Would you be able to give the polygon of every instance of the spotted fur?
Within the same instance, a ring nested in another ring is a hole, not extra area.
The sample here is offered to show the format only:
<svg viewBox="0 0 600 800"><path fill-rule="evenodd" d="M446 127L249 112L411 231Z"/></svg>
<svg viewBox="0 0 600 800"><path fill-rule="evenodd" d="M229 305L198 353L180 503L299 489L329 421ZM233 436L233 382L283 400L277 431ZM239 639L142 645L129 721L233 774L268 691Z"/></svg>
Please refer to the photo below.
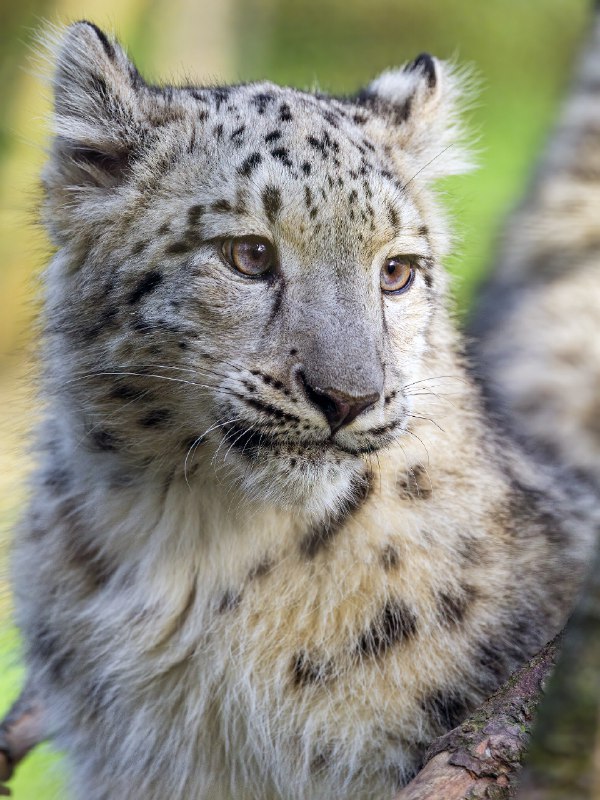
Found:
<svg viewBox="0 0 600 800"><path fill-rule="evenodd" d="M30 508L16 544L14 567L17 614L26 644L29 669L44 702L48 729L69 758L74 797L202 800L283 800L387 797L413 774L431 738L458 722L561 626L588 556L592 532L572 485L530 458L487 420L448 311L444 258L451 245L434 180L469 168L459 112L465 80L454 68L427 55L383 75L354 97L334 98L262 83L228 87L159 87L146 84L117 42L83 21L61 33L56 43L54 139L44 174L44 218L57 251L46 271L44 421L37 436L40 461ZM222 256L223 238L258 234L274 243L278 267L261 278L243 276ZM382 295L379 272L387 258L409 256L415 279L401 295ZM348 405L369 399L349 423L333 426L331 391Z"/></svg>

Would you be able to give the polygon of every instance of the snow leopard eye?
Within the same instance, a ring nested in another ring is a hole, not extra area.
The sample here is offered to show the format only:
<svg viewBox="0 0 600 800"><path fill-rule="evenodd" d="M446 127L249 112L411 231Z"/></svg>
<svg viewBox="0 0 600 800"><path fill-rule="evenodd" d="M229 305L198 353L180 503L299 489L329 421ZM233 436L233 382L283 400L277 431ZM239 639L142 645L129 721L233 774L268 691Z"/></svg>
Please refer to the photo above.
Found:
<svg viewBox="0 0 600 800"><path fill-rule="evenodd" d="M262 276L269 272L275 264L276 258L274 247L268 240L257 236L247 236L225 240L222 245L222 253L227 262L237 271L247 276L254 277Z"/></svg>
<svg viewBox="0 0 600 800"><path fill-rule="evenodd" d="M389 294L398 294L404 292L410 288L414 279L415 271L413 260L409 257L405 256L395 256L386 260L381 269L380 276L380 283L382 291Z"/></svg>

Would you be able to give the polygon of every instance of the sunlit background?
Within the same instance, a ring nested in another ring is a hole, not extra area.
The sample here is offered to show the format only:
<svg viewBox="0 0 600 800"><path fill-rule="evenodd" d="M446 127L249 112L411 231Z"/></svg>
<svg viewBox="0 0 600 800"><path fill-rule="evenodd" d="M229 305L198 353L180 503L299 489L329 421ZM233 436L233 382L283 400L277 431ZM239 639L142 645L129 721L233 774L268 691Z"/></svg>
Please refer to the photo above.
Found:
<svg viewBox="0 0 600 800"><path fill-rule="evenodd" d="M31 459L27 435L39 406L32 387L35 379L35 318L39 292L38 277L50 250L36 222L37 178L43 158L50 99L42 78L38 37L46 22L61 23L85 18L118 35L146 78L171 82L236 82L264 78L295 86L351 94L381 70L407 60L424 51L474 64L481 78L479 105L469 114L480 152L481 169L475 174L446 183L443 189L456 223L458 238L456 253L447 265L456 276L455 293L459 315L464 315L492 259L494 243L504 217L523 192L569 79L571 64L589 20L590 0L254 0L0 0L0 477L0 715L17 695L22 677L17 633L12 626L8 569L9 533L27 497L26 476ZM22 766L13 785L17 800L65 799L61 759L43 747Z"/></svg>

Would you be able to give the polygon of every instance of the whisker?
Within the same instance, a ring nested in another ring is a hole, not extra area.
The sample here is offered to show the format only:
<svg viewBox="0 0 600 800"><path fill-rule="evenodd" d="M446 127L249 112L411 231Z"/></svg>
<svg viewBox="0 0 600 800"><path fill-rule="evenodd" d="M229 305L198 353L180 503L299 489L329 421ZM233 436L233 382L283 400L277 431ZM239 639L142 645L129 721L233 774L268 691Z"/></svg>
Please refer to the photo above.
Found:
<svg viewBox="0 0 600 800"><path fill-rule="evenodd" d="M445 433L444 429L439 425L436 421L429 417L410 413L406 411L406 415L413 418L422 420L427 421L431 423L437 427L441 432Z"/></svg>

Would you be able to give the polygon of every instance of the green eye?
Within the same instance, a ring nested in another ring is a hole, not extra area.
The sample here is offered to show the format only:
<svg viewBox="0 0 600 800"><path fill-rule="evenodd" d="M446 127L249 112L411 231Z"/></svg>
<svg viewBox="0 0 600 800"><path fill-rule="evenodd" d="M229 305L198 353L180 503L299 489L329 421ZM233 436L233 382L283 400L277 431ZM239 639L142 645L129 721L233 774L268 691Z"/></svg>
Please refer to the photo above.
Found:
<svg viewBox="0 0 600 800"><path fill-rule="evenodd" d="M274 247L268 240L257 236L246 236L223 241L222 250L223 256L230 265L239 272L249 277L258 277L266 274L275 266L276 256Z"/></svg>
<svg viewBox="0 0 600 800"><path fill-rule="evenodd" d="M391 294L400 294L409 289L414 279L415 269L412 261L409 257L403 256L395 256L386 260L381 268L380 277L380 283L382 291Z"/></svg>

